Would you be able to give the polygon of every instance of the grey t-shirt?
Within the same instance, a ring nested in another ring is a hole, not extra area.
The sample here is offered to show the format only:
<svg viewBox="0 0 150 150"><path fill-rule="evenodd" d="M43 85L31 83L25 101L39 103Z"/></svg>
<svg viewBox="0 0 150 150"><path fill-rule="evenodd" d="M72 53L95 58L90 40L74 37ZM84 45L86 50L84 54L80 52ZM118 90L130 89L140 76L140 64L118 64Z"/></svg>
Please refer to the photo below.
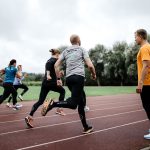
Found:
<svg viewBox="0 0 150 150"><path fill-rule="evenodd" d="M74 46L69 47L63 51L63 52L60 57L61 61L65 61L66 65L66 77L68 77L72 75L80 75L84 77L85 77L84 62L85 59L88 58L89 58L88 52L86 50L81 47L77 45L72 45Z"/></svg>

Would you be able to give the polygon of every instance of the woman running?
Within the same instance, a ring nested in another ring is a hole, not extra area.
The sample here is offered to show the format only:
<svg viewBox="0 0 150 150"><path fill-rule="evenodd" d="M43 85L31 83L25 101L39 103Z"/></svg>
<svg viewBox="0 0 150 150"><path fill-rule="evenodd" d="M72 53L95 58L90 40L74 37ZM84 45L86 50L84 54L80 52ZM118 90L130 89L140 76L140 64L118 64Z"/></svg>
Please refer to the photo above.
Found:
<svg viewBox="0 0 150 150"><path fill-rule="evenodd" d="M14 84L13 82L14 87L16 90L16 92L19 88L23 89L22 93L17 97L22 101L23 101L23 97L22 96L28 91L28 87L24 84L23 85L22 80L24 80L27 76L27 74L24 74L23 76L22 69L22 65L18 65L18 67L17 65L18 71L21 76L21 78L15 77ZM10 96L7 104L5 104L9 107L12 107L10 103L12 98L12 96ZM19 106L17 107L22 107L22 105L20 104L16 104Z"/></svg>
<svg viewBox="0 0 150 150"><path fill-rule="evenodd" d="M54 66L59 57L60 53L61 52L57 49L51 49L50 51L52 55L52 56L47 62L45 66L45 75L44 79L42 83L40 94L38 102L35 103L32 108L30 113L29 114L25 119L25 121L27 125L29 128L33 128L32 122L33 120L33 116L35 112L38 108L41 104L42 105L45 100L47 95L50 92L48 91L53 91L59 93L60 93L59 100L60 101L64 101L65 95L65 90L62 86L62 84L61 79L56 77L56 75L55 71ZM57 109L57 111L56 113L63 115L65 115L62 109Z"/></svg>
<svg viewBox="0 0 150 150"><path fill-rule="evenodd" d="M16 104L17 103L16 96L17 98L17 93L13 85L13 83L16 75L19 79L21 77L19 73L17 71L16 64L16 60L14 59L12 59L9 64L9 66L4 69L0 70L1 75L2 74L5 74L3 85L4 89L3 95L0 98L0 104L10 96L10 94L12 94L13 100L13 109L18 110L18 108Z"/></svg>

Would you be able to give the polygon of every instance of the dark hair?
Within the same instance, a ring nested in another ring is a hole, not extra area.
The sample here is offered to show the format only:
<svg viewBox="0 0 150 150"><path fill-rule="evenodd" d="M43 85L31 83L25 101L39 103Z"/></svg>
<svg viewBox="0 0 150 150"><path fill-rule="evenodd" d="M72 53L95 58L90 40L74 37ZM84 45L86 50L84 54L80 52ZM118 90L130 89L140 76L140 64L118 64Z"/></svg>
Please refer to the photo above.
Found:
<svg viewBox="0 0 150 150"><path fill-rule="evenodd" d="M147 40L148 34L147 36L147 31L144 29L138 29L136 32L138 36L140 36L145 40Z"/></svg>
<svg viewBox="0 0 150 150"><path fill-rule="evenodd" d="M10 67L12 65L17 62L16 61L15 59L12 59L9 64Z"/></svg>
<svg viewBox="0 0 150 150"><path fill-rule="evenodd" d="M51 55L59 54L60 54L60 53L59 49L50 49L52 50L48 50L53 54Z"/></svg>

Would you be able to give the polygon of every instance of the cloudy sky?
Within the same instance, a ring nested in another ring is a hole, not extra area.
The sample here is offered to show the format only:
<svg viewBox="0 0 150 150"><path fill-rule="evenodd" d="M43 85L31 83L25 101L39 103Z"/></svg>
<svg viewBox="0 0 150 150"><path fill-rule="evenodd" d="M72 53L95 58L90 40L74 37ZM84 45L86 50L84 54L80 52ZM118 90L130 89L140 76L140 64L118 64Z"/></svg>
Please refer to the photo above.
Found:
<svg viewBox="0 0 150 150"><path fill-rule="evenodd" d="M8 65L9 61L13 58L17 59L18 64L22 64L24 68L24 71L29 72L43 73L46 60L50 57L48 50L52 48L58 47L64 45L70 45L69 40L70 35L74 33L80 35L82 42L82 46L86 48L87 50L94 47L97 44L103 44L108 47L111 47L115 41L126 41L129 43L134 42L134 33L136 29L140 28L144 28L150 33L150 0L0 0L0 69Z"/></svg>

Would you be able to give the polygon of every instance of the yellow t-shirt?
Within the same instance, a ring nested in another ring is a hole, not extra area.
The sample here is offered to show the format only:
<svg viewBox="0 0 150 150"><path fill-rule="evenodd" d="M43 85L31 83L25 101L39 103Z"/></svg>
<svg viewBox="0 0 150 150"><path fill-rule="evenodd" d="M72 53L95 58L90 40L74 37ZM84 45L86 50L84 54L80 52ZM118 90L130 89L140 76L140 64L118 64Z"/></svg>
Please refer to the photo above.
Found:
<svg viewBox="0 0 150 150"><path fill-rule="evenodd" d="M138 82L141 78L141 75L143 66L142 61L147 60L149 60L150 62L150 44L146 44L142 46L139 51L137 55L137 59L138 73ZM148 70L148 73L145 78L143 85L150 85L150 67Z"/></svg>

